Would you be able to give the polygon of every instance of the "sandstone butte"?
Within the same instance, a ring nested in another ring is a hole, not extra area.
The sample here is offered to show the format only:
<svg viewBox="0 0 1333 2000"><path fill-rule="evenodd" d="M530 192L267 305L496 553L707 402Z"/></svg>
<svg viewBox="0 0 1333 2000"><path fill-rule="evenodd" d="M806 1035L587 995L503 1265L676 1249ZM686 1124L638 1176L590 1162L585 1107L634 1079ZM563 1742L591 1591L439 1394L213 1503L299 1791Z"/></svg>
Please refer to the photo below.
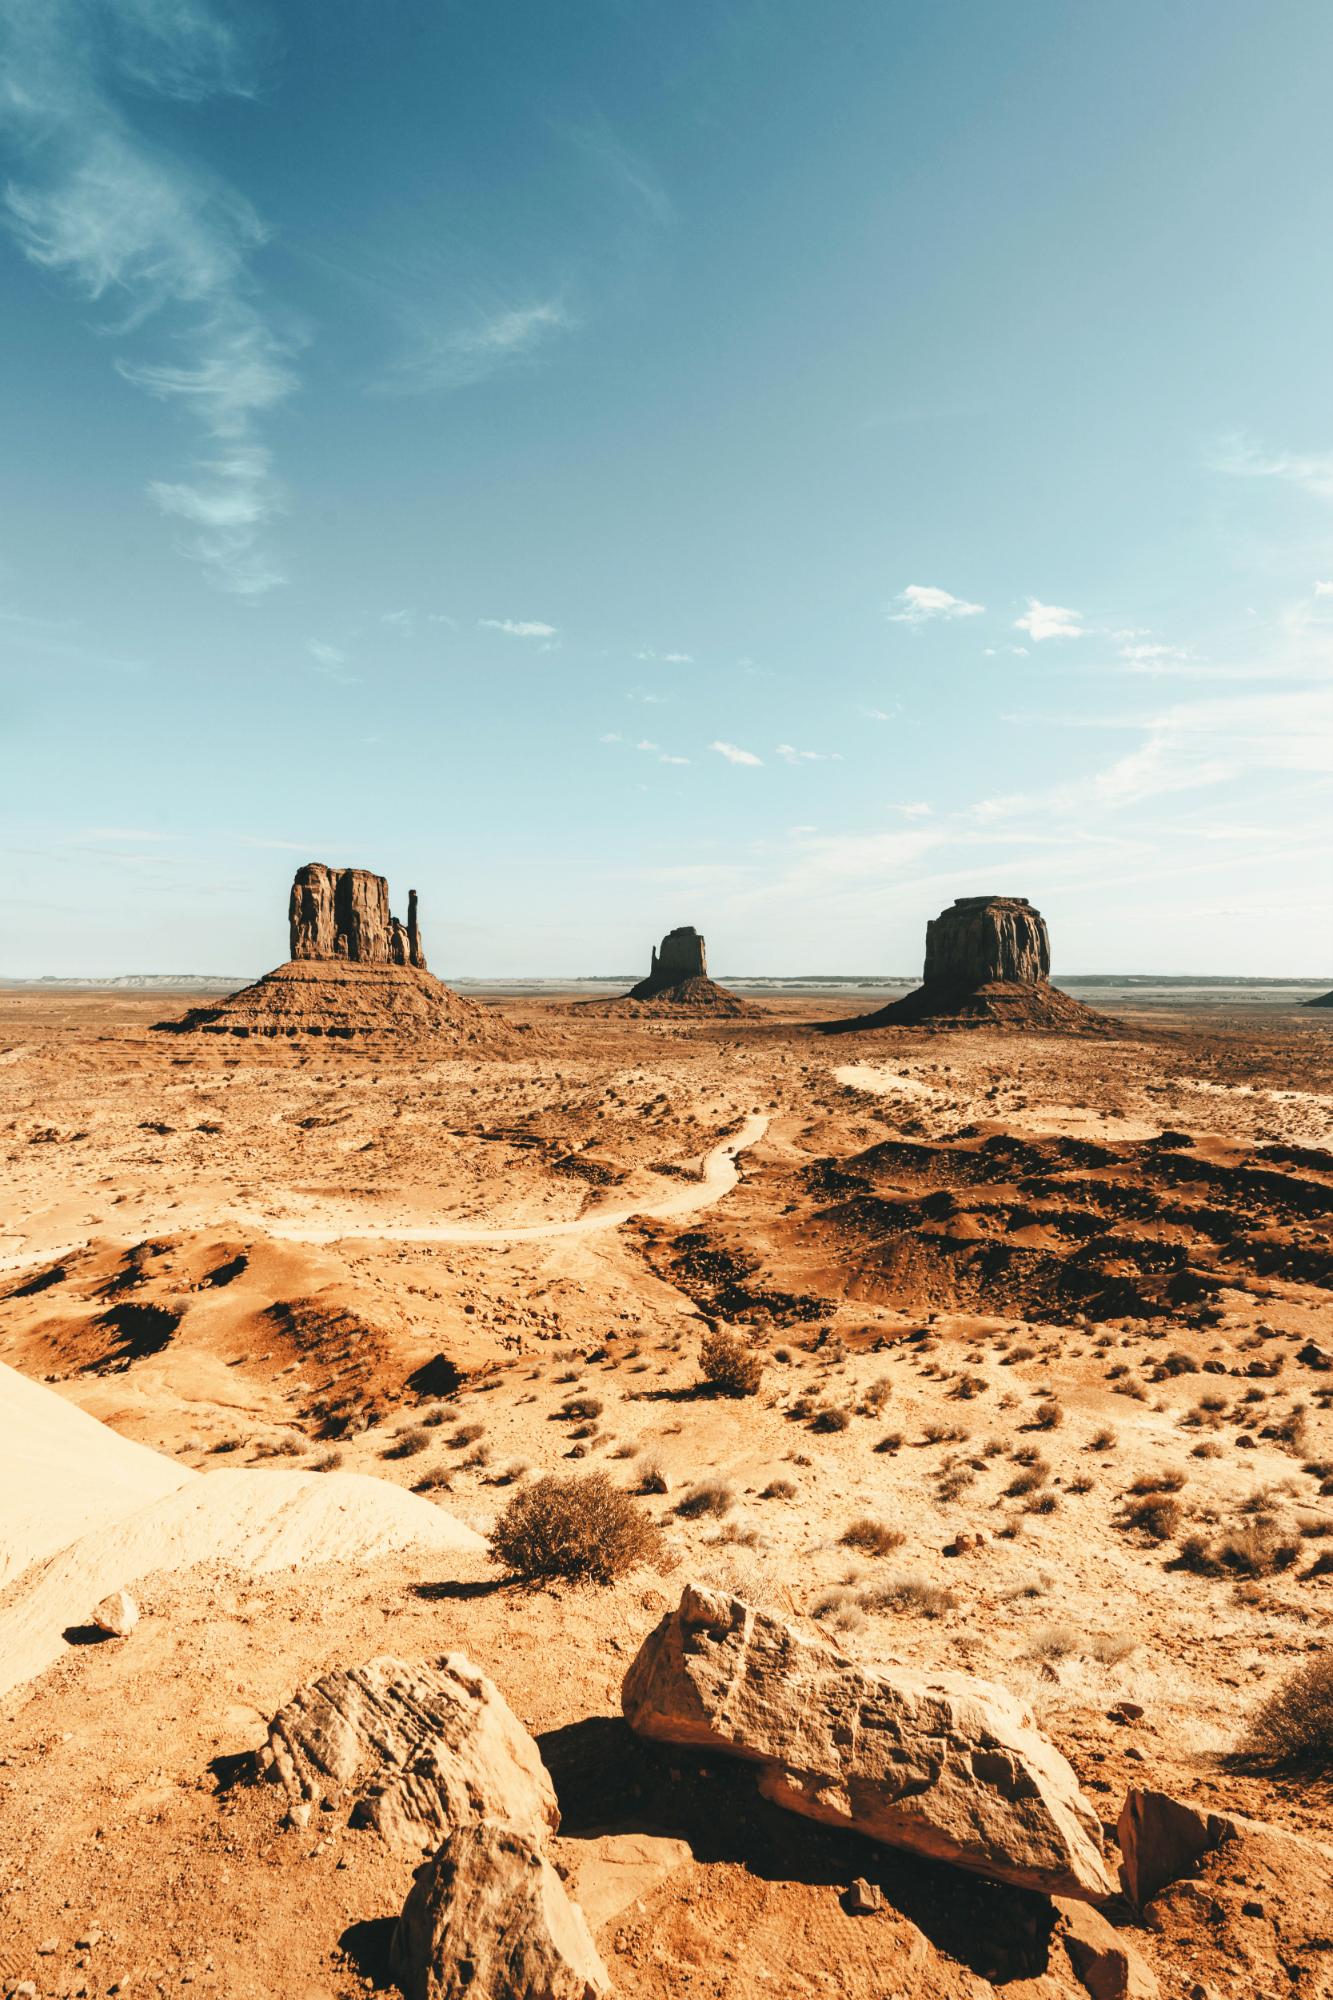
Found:
<svg viewBox="0 0 1333 2000"><path fill-rule="evenodd" d="M705 938L691 925L676 927L664 936L660 945L652 948L649 973L621 1001L608 1003L614 1008L637 1012L660 1009L664 1012L681 1009L706 1010L715 1015L739 1015L757 1010L708 976Z"/></svg>
<svg viewBox="0 0 1333 2000"><path fill-rule="evenodd" d="M499 1050L511 1044L514 1032L495 1012L454 992L427 970L415 890L409 891L406 923L391 914L387 880L367 870L308 863L297 870L288 902L289 959L249 987L158 1026L169 1031L270 1038L312 1036L341 1040L445 1041L482 1050Z"/></svg>
<svg viewBox="0 0 1333 2000"><path fill-rule="evenodd" d="M1092 1009L1050 984L1051 949L1047 924L1026 898L988 895L960 898L928 923L922 984L907 995L868 1015L824 1025L827 1032L846 1032L889 1025L996 1026L1045 1032L1110 1033L1113 1024Z"/></svg>

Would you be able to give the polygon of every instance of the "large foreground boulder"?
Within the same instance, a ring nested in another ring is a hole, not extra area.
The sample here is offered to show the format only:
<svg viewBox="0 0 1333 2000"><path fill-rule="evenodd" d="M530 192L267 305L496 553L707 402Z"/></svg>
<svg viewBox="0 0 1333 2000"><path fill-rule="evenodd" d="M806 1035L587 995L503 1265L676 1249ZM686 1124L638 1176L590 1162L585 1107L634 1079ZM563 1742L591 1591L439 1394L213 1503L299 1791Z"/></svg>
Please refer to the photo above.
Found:
<svg viewBox="0 0 1333 2000"><path fill-rule="evenodd" d="M569 1899L557 1874L530 1833L502 1824L475 1822L455 1829L432 1860L419 1869L392 1938L390 1969L407 2000L597 2000L611 1990L609 1978L579 1907Z"/></svg>
<svg viewBox="0 0 1333 2000"><path fill-rule="evenodd" d="M653 1739L732 1754L758 1766L760 1791L781 1807L1026 1889L1096 1901L1115 1893L1101 1853L1100 1822L1063 1757L1038 1733L1028 1712L1006 1690L967 1676L862 1667L776 1618L719 1591L689 1585L676 1608L648 1636L625 1678L621 1703L632 1729Z"/></svg>
<svg viewBox="0 0 1333 2000"><path fill-rule="evenodd" d="M282 1783L294 1805L327 1802L349 1807L351 1824L372 1827L395 1848L435 1847L457 1825L479 1818L506 1822L539 1842L559 1827L559 1813L553 1785L535 1744L493 1683L462 1653L415 1665L384 1655L356 1669L333 1671L298 1691L270 1722L267 1745L258 1753L261 1767Z"/></svg>

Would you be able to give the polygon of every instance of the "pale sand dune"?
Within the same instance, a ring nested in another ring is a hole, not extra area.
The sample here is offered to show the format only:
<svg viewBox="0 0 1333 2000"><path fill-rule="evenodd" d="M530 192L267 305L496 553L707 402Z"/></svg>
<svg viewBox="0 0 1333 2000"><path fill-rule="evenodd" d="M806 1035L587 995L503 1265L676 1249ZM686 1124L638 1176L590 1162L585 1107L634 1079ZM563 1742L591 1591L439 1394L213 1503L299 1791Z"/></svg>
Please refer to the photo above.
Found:
<svg viewBox="0 0 1333 2000"><path fill-rule="evenodd" d="M198 1478L192 1470L118 1434L48 1388L0 1363L0 1591L31 1564L62 1548L93 1526L105 1527Z"/></svg>
<svg viewBox="0 0 1333 2000"><path fill-rule="evenodd" d="M482 1538L431 1502L388 1482L363 1474L237 1469L198 1475L121 1438L44 1388L3 1370L5 1426L23 1439L22 1453L6 1451L0 1480L8 1537L13 1493L19 1492L28 1541L38 1552L0 1594L0 1696L42 1671L66 1649L65 1630L84 1625L98 1600L153 1573L217 1562L253 1574L334 1562L368 1562L411 1546L463 1554L481 1551Z"/></svg>

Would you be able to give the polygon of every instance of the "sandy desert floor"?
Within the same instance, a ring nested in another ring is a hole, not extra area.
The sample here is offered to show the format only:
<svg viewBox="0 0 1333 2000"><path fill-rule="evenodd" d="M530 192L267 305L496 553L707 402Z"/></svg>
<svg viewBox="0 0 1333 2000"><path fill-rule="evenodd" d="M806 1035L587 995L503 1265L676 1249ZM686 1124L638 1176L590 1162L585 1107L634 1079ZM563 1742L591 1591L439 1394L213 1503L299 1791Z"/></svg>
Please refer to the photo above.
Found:
<svg viewBox="0 0 1333 2000"><path fill-rule="evenodd" d="M0 1542L0 1991L31 1981L36 1995L172 1992L346 2000L382 1984L385 1923L401 1908L412 1865L339 1819L286 1831L274 1788L231 1782L277 1706L315 1673L388 1651L413 1660L465 1649L537 1736L561 1796L561 1849L625 1996L1081 1994L1045 1951L1030 1897L809 1825L760 1802L745 1767L635 1743L619 1718L622 1673L686 1578L719 1584L830 1637L852 1658L975 1671L1025 1697L1113 1831L1127 1787L1145 1784L1333 1843L1329 1784L1253 1770L1233 1755L1264 1695L1328 1642L1333 1566L1333 1015L1283 1009L1128 1016L1112 1040L897 1029L822 1037L829 1004L792 998L729 1021L617 1019L552 1000L496 1003L524 1032L508 1057L156 1034L164 997L0 996L0 1362L117 1433L45 1434L16 1390L0 1416L12 1447ZM285 1469L303 1522L313 1481L371 1474L483 1537L521 1481L576 1465L605 1467L665 1528L666 1562L604 1589L507 1584L470 1535L426 1546L384 1521L319 1526L254 1565L190 1542L134 1583L144 1621L128 1641L80 1644L81 1602L25 1612L25 1573L134 1502L247 1466ZM1134 1940L1167 1995L1333 1995L1333 1915L1299 1917L1302 1888L1222 1873ZM700 1393L699 1342L711 1322L746 1329L766 1355L760 1393L738 1401ZM855 1919L839 1899L857 1874L884 1884L889 1911ZM865 1517L903 1538L883 1556L843 1539ZM950 1556L955 1535L983 1528L985 1545Z"/></svg>

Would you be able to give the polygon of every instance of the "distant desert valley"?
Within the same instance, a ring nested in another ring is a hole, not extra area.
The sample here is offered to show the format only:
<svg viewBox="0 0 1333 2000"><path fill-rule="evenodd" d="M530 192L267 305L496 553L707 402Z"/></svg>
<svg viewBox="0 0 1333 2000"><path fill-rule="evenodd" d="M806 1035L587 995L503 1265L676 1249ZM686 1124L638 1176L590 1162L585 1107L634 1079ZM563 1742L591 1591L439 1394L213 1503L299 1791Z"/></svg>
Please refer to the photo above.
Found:
<svg viewBox="0 0 1333 2000"><path fill-rule="evenodd" d="M1100 997L1054 986L1046 924L1021 897L968 897L929 919L923 983L907 996L730 991L688 923L655 944L626 993L461 994L429 971L430 910L393 918L382 877L310 864L291 890L288 959L239 992L0 989L0 1994L443 2000L724 2000L832 1994L855 2000L1330 2000L1333 1972L1333 1006Z"/></svg>

